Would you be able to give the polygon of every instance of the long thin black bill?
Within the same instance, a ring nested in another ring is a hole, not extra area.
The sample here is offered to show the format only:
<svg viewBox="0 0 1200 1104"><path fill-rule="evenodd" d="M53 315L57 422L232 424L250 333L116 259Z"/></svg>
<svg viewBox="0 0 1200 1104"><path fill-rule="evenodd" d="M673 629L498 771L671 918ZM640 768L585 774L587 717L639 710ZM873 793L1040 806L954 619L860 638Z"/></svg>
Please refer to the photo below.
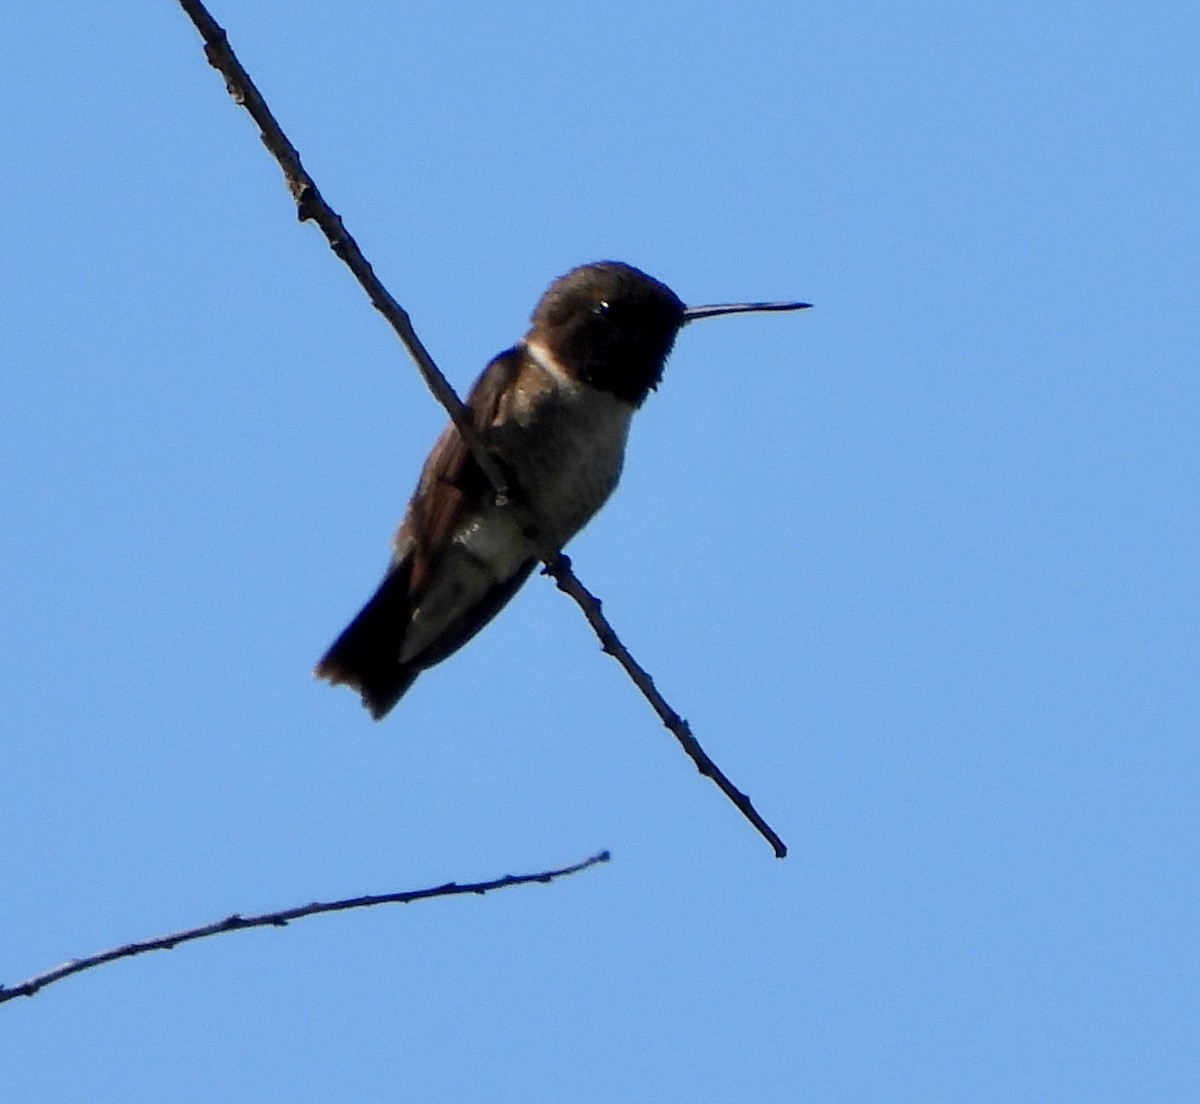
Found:
<svg viewBox="0 0 1200 1104"><path fill-rule="evenodd" d="M684 322L736 313L796 311L809 308L813 304L791 301L708 305L686 307L684 313Z"/></svg>

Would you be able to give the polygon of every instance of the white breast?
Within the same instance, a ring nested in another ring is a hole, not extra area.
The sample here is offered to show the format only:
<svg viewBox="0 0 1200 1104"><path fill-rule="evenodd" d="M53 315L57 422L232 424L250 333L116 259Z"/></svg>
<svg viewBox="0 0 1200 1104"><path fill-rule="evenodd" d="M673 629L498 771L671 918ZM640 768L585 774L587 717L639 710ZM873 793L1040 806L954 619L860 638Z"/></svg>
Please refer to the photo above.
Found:
<svg viewBox="0 0 1200 1104"><path fill-rule="evenodd" d="M536 512L544 541L561 548L596 512L613 492L621 472L634 406L608 393L578 382L565 373L542 346L530 342L528 351L546 374L546 387L523 408L518 404L513 410L514 421L501 444L502 453L517 475Z"/></svg>

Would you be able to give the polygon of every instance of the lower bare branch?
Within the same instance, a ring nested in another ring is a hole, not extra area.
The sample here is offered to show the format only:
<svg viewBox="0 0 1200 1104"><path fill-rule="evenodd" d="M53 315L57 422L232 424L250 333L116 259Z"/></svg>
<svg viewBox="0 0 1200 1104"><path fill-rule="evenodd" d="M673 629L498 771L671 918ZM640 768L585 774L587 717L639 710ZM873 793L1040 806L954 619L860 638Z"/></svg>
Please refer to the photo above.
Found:
<svg viewBox="0 0 1200 1104"><path fill-rule="evenodd" d="M67 977L118 959L126 958L157 950L169 950L181 944L224 933L260 927L284 927L291 921L318 914L362 908L385 904L405 904L425 899L473 894L481 895L500 889L533 883L548 883L610 860L610 852L604 851L573 865L532 874L508 875L488 881L462 884L451 882L437 887L314 903L250 917L235 914L213 923L138 942L131 943L67 963L10 987L0 986L0 1003L22 996L32 996L48 985Z"/></svg>

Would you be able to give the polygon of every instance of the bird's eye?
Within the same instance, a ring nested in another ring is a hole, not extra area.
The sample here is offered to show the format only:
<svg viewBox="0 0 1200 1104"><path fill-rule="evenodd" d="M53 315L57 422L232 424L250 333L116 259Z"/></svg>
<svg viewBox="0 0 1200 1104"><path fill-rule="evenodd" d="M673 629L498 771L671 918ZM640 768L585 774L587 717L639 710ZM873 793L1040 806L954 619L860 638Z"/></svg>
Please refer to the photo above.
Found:
<svg viewBox="0 0 1200 1104"><path fill-rule="evenodd" d="M592 307L592 313L598 317L603 318L607 317L611 312L611 305L609 301L605 300L600 300Z"/></svg>

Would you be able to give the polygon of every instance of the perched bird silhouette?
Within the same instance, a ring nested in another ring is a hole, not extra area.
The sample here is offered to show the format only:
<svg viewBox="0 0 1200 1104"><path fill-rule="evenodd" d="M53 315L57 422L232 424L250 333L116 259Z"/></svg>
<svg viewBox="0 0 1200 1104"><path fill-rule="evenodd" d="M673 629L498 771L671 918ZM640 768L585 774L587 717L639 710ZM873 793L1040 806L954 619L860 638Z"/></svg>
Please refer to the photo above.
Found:
<svg viewBox="0 0 1200 1104"><path fill-rule="evenodd" d="M554 282L539 301L527 336L488 364L466 399L472 425L514 488L515 503L497 504L495 491L453 423L435 443L393 542L393 560L377 591L316 665L315 676L356 689L373 717L379 720L392 709L420 673L454 654L505 606L543 555L560 549L595 515L617 485L632 416L660 381L665 363L681 326L695 319L742 312L803 309L805 303L749 303L688 307L665 285L626 263L600 262L578 267Z"/></svg>

